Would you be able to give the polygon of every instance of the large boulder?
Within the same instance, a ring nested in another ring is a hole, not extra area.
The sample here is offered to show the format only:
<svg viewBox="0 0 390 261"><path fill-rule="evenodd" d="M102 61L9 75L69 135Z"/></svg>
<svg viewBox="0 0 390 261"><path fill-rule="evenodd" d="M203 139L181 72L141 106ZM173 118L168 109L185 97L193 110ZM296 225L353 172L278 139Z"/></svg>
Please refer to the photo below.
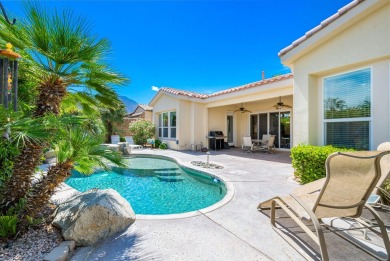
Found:
<svg viewBox="0 0 390 261"><path fill-rule="evenodd" d="M64 240L74 240L77 246L87 246L92 245L104 238L109 237L120 231L125 229L135 221L135 214L130 205L124 198L120 196L118 192L112 189L101 190L93 189L78 195L59 205L56 211L53 225L61 229Z"/></svg>

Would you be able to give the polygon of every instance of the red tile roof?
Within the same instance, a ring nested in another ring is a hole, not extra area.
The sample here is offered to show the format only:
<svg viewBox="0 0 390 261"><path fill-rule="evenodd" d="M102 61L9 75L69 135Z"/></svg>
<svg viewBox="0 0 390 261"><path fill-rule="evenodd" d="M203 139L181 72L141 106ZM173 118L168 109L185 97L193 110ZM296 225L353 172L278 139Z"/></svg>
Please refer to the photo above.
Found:
<svg viewBox="0 0 390 261"><path fill-rule="evenodd" d="M207 98L208 95L204 94L197 93L183 90L174 89L174 88L163 87L158 91L169 93L171 94L183 96L187 96L192 98L196 98L203 99Z"/></svg>
<svg viewBox="0 0 390 261"><path fill-rule="evenodd" d="M352 9L356 6L366 0L354 0L354 1L350 3L338 10L338 12L323 21L317 26L305 33L305 35L296 40L290 45L280 51L278 54L279 57L284 55L296 47L304 42L315 34L317 33L327 26Z"/></svg>
<svg viewBox="0 0 390 261"><path fill-rule="evenodd" d="M139 104L138 106L142 108L143 110L148 111L152 111L153 109L153 108L145 104Z"/></svg>
<svg viewBox="0 0 390 261"><path fill-rule="evenodd" d="M281 75L247 84L232 88L224 90L210 94L202 94L183 90L179 90L171 88L166 87L162 87L159 91L168 93L176 95L186 96L192 98L204 99L222 95L236 92L256 87L287 79L293 78L293 74L292 73L288 73L288 74Z"/></svg>

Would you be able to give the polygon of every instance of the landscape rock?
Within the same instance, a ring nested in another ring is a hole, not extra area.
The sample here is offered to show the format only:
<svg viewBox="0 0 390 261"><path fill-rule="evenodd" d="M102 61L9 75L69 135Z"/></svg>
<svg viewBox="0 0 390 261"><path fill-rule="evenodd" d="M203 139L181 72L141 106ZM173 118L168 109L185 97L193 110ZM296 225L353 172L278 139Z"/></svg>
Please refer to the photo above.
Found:
<svg viewBox="0 0 390 261"><path fill-rule="evenodd" d="M111 236L125 229L135 221L135 214L129 203L116 191L112 189L101 190L93 189L78 195L59 205L56 211L53 225L60 228L63 236L65 240L74 240L77 246L88 246L96 244L100 240Z"/></svg>

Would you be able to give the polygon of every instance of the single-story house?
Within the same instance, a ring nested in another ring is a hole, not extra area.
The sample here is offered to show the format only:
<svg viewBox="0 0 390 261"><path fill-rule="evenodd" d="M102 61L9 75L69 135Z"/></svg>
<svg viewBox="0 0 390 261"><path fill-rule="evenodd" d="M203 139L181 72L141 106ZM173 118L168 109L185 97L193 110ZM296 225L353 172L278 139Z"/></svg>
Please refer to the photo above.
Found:
<svg viewBox="0 0 390 261"><path fill-rule="evenodd" d="M213 131L223 131L230 145L241 146L243 136L249 135L254 139L260 139L264 133L276 135L276 148L286 149L301 143L316 145L325 145L329 144L364 149L373 149L382 142L390 140L390 0L355 0L324 21L287 47L280 51L279 55L283 64L290 67L293 73L278 76L211 94L202 94L169 88L161 88L149 104L154 107L153 120L158 128L158 137L165 142L173 149L191 149L193 145L202 142L204 146L208 146L207 136Z"/></svg>
<svg viewBox="0 0 390 261"><path fill-rule="evenodd" d="M181 150L191 149L195 145L202 143L204 147L208 147L208 137L211 131L222 131L229 145L236 146L242 146L242 137L250 135L254 139L261 139L262 135L269 133L277 136L275 144L277 148L289 148L291 140L291 113L293 86L293 74L285 74L210 94L203 94L169 88L161 88L149 104L153 107L153 120L158 129L158 138L168 144L169 148ZM280 99L284 104L279 103Z"/></svg>

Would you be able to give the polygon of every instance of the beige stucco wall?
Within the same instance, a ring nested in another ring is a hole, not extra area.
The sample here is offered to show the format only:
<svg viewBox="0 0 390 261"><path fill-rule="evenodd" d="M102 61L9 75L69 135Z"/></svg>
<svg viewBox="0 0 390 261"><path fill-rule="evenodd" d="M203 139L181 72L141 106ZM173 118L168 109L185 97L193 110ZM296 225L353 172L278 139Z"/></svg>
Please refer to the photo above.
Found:
<svg viewBox="0 0 390 261"><path fill-rule="evenodd" d="M145 111L144 114L144 119L147 120L152 121L153 116L153 112L151 111Z"/></svg>
<svg viewBox="0 0 390 261"><path fill-rule="evenodd" d="M177 122L176 133L176 139L158 138L167 144L170 149L181 150L190 150L192 144L196 145L202 143L206 146L206 135L207 115L205 105L191 100L183 100L173 97L165 95L162 95L154 105L153 110L153 120L157 128L159 124L158 114L159 115L164 112L171 111L176 111ZM155 136L158 137L158 131ZM177 140L179 144L175 144Z"/></svg>
<svg viewBox="0 0 390 261"><path fill-rule="evenodd" d="M207 141L206 137L207 133L207 108L206 110L205 104L203 104L196 102L192 102L191 105L191 109L190 111L192 120L188 126L187 130L190 135L190 144L194 144L196 145L202 143L204 147L206 144L207 146Z"/></svg>
<svg viewBox="0 0 390 261"><path fill-rule="evenodd" d="M178 111L179 105L179 100L176 99L172 97L164 95L160 99L158 103L154 104L153 109L153 121L156 127L156 135L154 136L158 137L159 116L161 113L165 112L174 111ZM169 148L176 149L177 147L176 143L176 139L172 139L162 138L158 138L163 142L167 143L168 147ZM177 124L179 121L178 115L177 114Z"/></svg>
<svg viewBox="0 0 390 261"><path fill-rule="evenodd" d="M380 143L390 139L390 125L389 110L390 96L389 92L390 86L389 76L390 72L390 1L376 1L388 4L381 7L372 13L365 15L360 14L361 19L309 52L296 57L292 60L281 60L293 69L294 77L294 125L293 129L294 137L294 145L301 143L308 143L316 145L323 145L322 103L322 83L324 77L368 67L372 68L372 132L371 149L375 148Z"/></svg>

